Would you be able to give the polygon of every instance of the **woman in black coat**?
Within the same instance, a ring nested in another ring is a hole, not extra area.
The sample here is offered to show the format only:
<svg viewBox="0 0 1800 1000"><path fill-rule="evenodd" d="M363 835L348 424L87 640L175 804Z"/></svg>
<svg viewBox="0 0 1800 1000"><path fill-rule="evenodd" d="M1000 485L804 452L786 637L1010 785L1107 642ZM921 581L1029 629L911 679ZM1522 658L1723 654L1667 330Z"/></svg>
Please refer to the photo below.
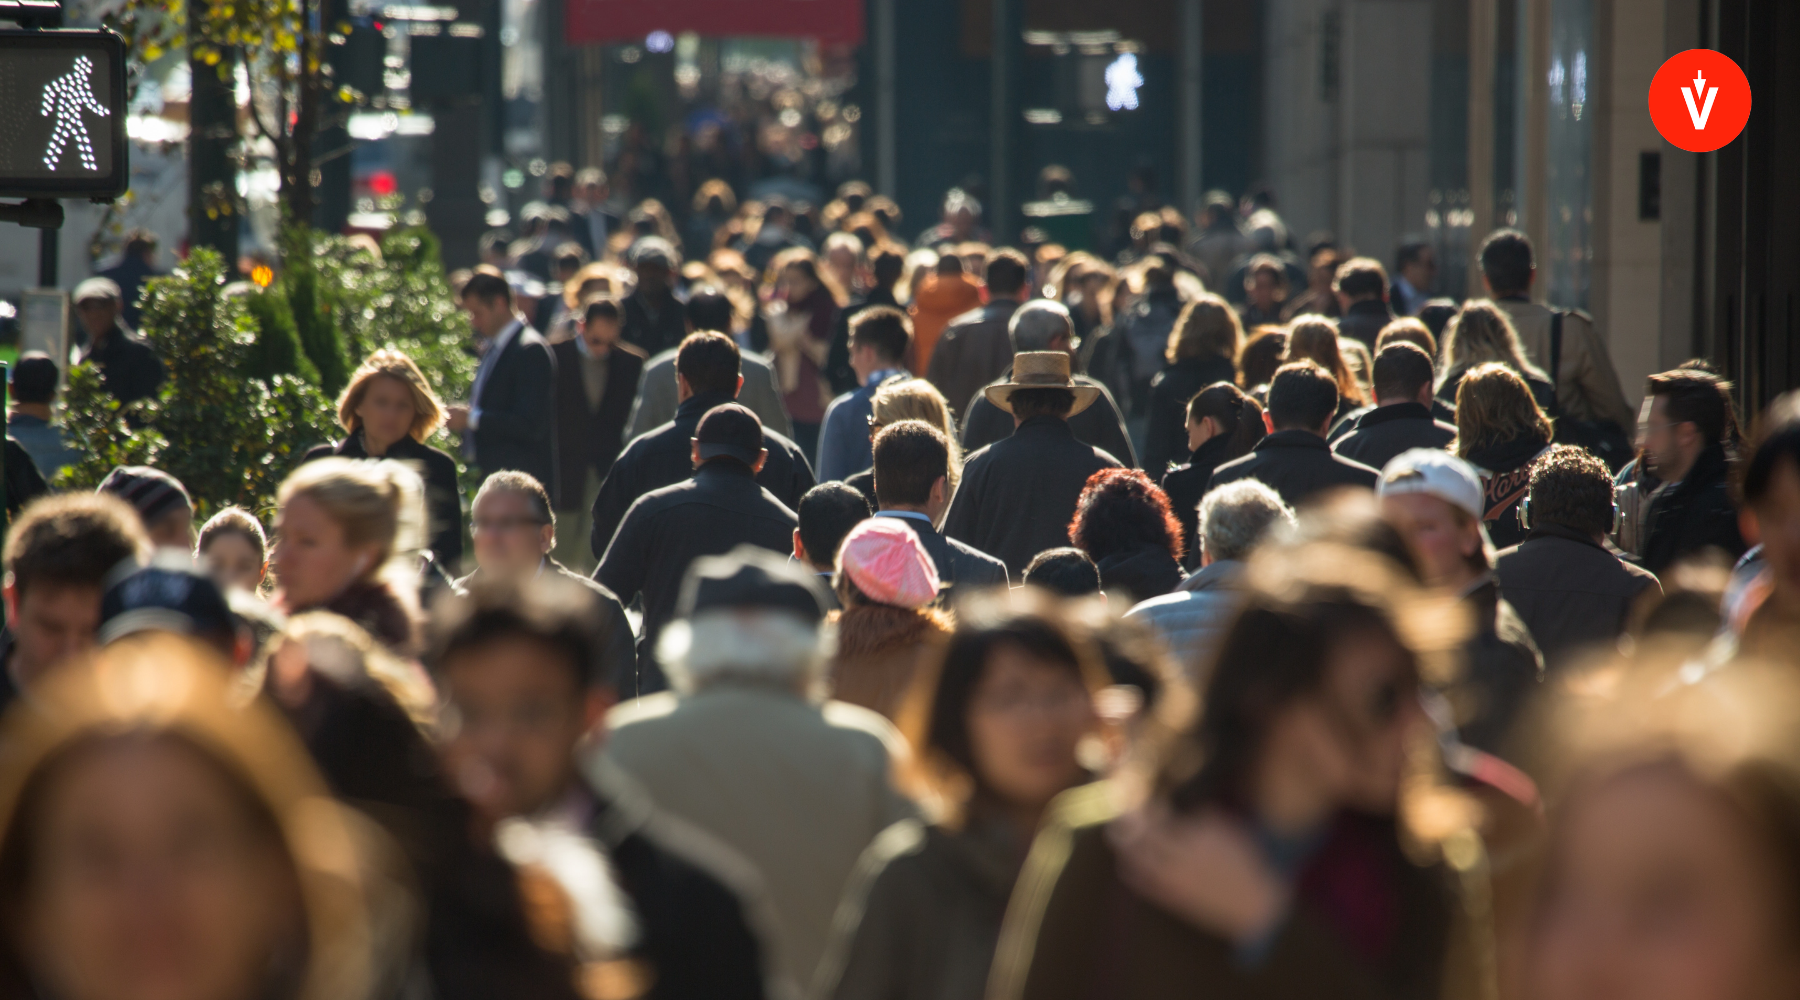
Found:
<svg viewBox="0 0 1800 1000"><path fill-rule="evenodd" d="M348 433L341 442L316 446L305 454L302 463L330 456L350 458L386 458L413 464L424 481L430 522L427 531L428 545L436 563L453 578L462 559L464 526L457 462L450 454L422 443L443 424L445 410L414 361L403 352L384 348L370 355L355 372L339 400L338 420Z"/></svg>
<svg viewBox="0 0 1800 1000"><path fill-rule="evenodd" d="M1199 567L1197 508L1217 467L1249 453L1267 433L1262 406L1252 397L1229 382L1219 382L1200 391L1187 403L1186 432L1191 452L1187 463L1169 471L1162 479L1162 488L1169 498L1173 513L1183 530L1184 545L1182 563L1189 572Z"/></svg>
<svg viewBox="0 0 1800 1000"><path fill-rule="evenodd" d="M1126 592L1128 605L1172 592L1184 577L1179 561L1182 549L1182 529L1171 512L1168 497L1144 472L1133 469L1102 469L1088 478L1069 528L1069 540L1088 555L1099 569L1103 589Z"/></svg>
<svg viewBox="0 0 1800 1000"><path fill-rule="evenodd" d="M1152 378L1148 428L1145 436L1143 468L1155 479L1174 465L1187 460L1190 450L1184 428L1188 404L1201 389L1218 382L1236 382L1236 361L1245 339L1236 313L1224 299L1208 292L1189 302L1179 315L1170 335L1165 354L1167 365Z"/></svg>
<svg viewBox="0 0 1800 1000"><path fill-rule="evenodd" d="M1528 490L1532 462L1551 445L1552 425L1524 381L1510 368L1497 362L1475 366L1460 381L1456 399L1457 436L1452 447L1456 454L1478 468L1483 476L1484 508L1483 522L1495 548L1505 548L1523 542L1527 533L1519 518L1519 507Z"/></svg>

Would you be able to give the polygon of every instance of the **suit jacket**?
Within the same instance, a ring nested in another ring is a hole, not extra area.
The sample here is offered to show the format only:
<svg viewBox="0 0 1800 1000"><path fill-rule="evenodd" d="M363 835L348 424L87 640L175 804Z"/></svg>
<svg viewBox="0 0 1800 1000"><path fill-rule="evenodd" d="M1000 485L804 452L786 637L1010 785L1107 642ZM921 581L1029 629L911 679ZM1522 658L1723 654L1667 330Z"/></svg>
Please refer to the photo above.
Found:
<svg viewBox="0 0 1800 1000"><path fill-rule="evenodd" d="M1331 446L1337 454L1378 470L1403 451L1413 448L1443 449L1456 437L1456 426L1435 419L1430 408L1413 401L1382 406L1366 411L1354 419L1351 430Z"/></svg>
<svg viewBox="0 0 1800 1000"><path fill-rule="evenodd" d="M1007 330L1011 316L1019 307L1019 301L998 298L953 320L946 328L932 351L926 377L942 392L960 421L971 397L1010 367L1014 353Z"/></svg>
<svg viewBox="0 0 1800 1000"><path fill-rule="evenodd" d="M976 452L965 464L962 480L946 517L944 533L1003 560L1012 574L1021 574L1033 557L1045 549L1070 545L1068 531L1081 490L1093 472L1121 465L1111 454L1078 440L1065 420L1046 416L1026 420L1011 436Z"/></svg>
<svg viewBox="0 0 1800 1000"><path fill-rule="evenodd" d="M1376 300L1366 300L1352 304L1338 322L1341 334L1358 340L1371 350L1381 330L1395 318L1386 301Z"/></svg>
<svg viewBox="0 0 1800 1000"><path fill-rule="evenodd" d="M650 492L689 479L693 472L691 440L701 419L708 410L732 400L723 393L701 393L682 402L673 420L630 442L614 462L592 507L593 527L590 543L596 559L602 556L633 503ZM815 484L811 467L795 442L765 427L762 439L769 458L755 480L791 510L797 507L800 497Z"/></svg>
<svg viewBox="0 0 1800 1000"><path fill-rule="evenodd" d="M1263 438L1248 455L1219 466L1210 481L1207 491L1237 480L1254 478L1273 488L1289 506L1295 506L1315 493L1337 486L1353 486L1374 489L1378 479L1377 470L1332 452L1324 439L1309 431L1290 429L1276 432Z"/></svg>
<svg viewBox="0 0 1800 1000"><path fill-rule="evenodd" d="M648 356L677 347L687 333L683 301L671 292L654 299L638 289L623 300L622 339L640 348Z"/></svg>
<svg viewBox="0 0 1800 1000"><path fill-rule="evenodd" d="M554 495L556 490L555 361L549 345L537 331L526 325L504 345L472 406L480 411L479 425L464 436L473 435L475 464L486 474L511 469L531 474Z"/></svg>
<svg viewBox="0 0 1800 1000"><path fill-rule="evenodd" d="M643 369L625 438L629 441L672 420L679 406L675 348L650 357ZM792 424L785 408L772 366L765 356L752 351L744 351L741 357L740 371L744 381L736 400L755 413L766 428L788 437L792 437Z"/></svg>
<svg viewBox="0 0 1800 1000"><path fill-rule="evenodd" d="M1084 375L1074 375L1076 385L1101 388L1101 396L1093 405L1066 420L1077 439L1106 452L1129 467L1135 467L1138 459L1115 399L1104 384ZM985 385L970 398L964 410L962 440L964 452L968 454L1011 435L1015 418L985 398ZM993 381L1002 382L1011 377L1011 364L1009 360L1005 371Z"/></svg>
<svg viewBox="0 0 1800 1000"><path fill-rule="evenodd" d="M947 585L946 590L952 594L957 586L966 586L970 588L1011 585L1006 565L997 558L955 539L944 536L926 519L895 511L882 511L874 516L898 518L912 528L935 565L941 583Z"/></svg>
<svg viewBox="0 0 1800 1000"><path fill-rule="evenodd" d="M558 448L558 487L553 499L558 510L580 510L589 468L604 477L624 445L624 433L645 359L622 345L609 353L604 395L598 408L590 407L582 371L586 360L583 348L574 339L552 345L556 366L556 417Z"/></svg>

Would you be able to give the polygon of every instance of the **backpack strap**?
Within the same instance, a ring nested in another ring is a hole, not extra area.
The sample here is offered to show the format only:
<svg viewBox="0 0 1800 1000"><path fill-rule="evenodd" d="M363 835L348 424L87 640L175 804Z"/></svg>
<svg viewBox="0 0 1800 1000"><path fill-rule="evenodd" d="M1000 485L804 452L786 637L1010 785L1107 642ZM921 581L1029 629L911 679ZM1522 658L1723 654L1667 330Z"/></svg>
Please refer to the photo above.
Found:
<svg viewBox="0 0 1800 1000"><path fill-rule="evenodd" d="M1550 346L1549 369L1548 374L1553 387L1556 387L1559 381L1562 344L1563 324L1566 313L1562 310L1553 310L1550 331Z"/></svg>

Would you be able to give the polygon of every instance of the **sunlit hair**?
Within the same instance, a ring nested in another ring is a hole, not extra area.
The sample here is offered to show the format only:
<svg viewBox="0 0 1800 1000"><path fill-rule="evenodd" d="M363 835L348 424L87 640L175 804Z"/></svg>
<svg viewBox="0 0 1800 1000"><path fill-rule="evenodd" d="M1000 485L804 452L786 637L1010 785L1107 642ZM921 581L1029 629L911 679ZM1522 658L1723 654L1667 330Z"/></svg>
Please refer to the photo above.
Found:
<svg viewBox="0 0 1800 1000"><path fill-rule="evenodd" d="M1302 360L1312 361L1331 374L1338 387L1340 400L1349 400L1355 406L1367 405L1366 394L1344 357L1339 344L1338 324L1330 318L1315 314L1305 314L1294 319L1289 327L1286 363Z"/></svg>
<svg viewBox="0 0 1800 1000"><path fill-rule="evenodd" d="M1288 342L1288 332L1280 326L1262 325L1254 329L1239 356L1238 386L1248 392L1269 383L1285 358Z"/></svg>
<svg viewBox="0 0 1800 1000"><path fill-rule="evenodd" d="M1144 472L1134 469L1112 468L1094 472L1083 487L1068 532L1069 540L1097 563L1109 557L1147 545L1166 549L1178 563L1185 547L1182 527L1172 513L1168 497Z"/></svg>
<svg viewBox="0 0 1800 1000"><path fill-rule="evenodd" d="M385 563L411 556L421 548L425 518L422 483L418 474L403 463L387 460L365 460L331 457L304 464L284 481L278 493L278 504L284 508L296 497L304 496L318 504L342 530L346 543L354 548L374 544L380 552L370 574L380 571Z"/></svg>
<svg viewBox="0 0 1800 1000"><path fill-rule="evenodd" d="M1441 344L1440 387L1476 365L1489 362L1504 364L1524 376L1545 379L1544 373L1526 360L1515 329L1506 313L1490 300L1466 300L1446 328Z"/></svg>
<svg viewBox="0 0 1800 1000"><path fill-rule="evenodd" d="M1457 434L1453 446L1454 454L1466 458L1480 448L1502 443L1533 433L1547 445L1552 437L1551 421L1540 409L1526 382L1508 366L1500 363L1484 363L1466 372L1458 385L1455 402Z"/></svg>
<svg viewBox="0 0 1800 1000"><path fill-rule="evenodd" d="M1396 318L1384 326L1375 341L1374 353L1377 357L1390 344L1398 342L1410 343L1421 348L1432 359L1435 367L1438 356L1437 343L1429 328L1420 320L1415 317L1407 316Z"/></svg>
<svg viewBox="0 0 1800 1000"><path fill-rule="evenodd" d="M422 442L436 432L446 418L444 408L415 362L406 353L384 347L369 355L352 375L338 402L338 421L344 429L353 434L360 430L360 421L356 415L374 379L384 377L398 381L407 388L412 397L415 414L409 433L414 440Z"/></svg>
<svg viewBox="0 0 1800 1000"><path fill-rule="evenodd" d="M1236 312L1226 300L1214 293L1204 293L1184 307L1171 330L1165 352L1165 360L1171 364L1187 358L1217 356L1235 364L1244 344L1243 330Z"/></svg>
<svg viewBox="0 0 1800 1000"><path fill-rule="evenodd" d="M287 692L306 683L305 677L285 676L277 661L284 646L298 646L303 651L305 668L345 688L373 684L386 691L423 733L433 736L438 710L438 694L424 673L394 654L357 623L334 612L314 610L291 616L264 644L257 658L243 676L246 689L253 693L271 693L285 701Z"/></svg>
<svg viewBox="0 0 1800 1000"><path fill-rule="evenodd" d="M947 492L952 496L960 480L962 457L952 411L942 393L925 379L909 379L890 383L879 388L872 397L872 429L878 429L903 420L920 420L942 431L946 437L950 452L946 484Z"/></svg>
<svg viewBox="0 0 1800 1000"><path fill-rule="evenodd" d="M958 602L956 627L941 656L919 669L895 720L915 752L900 775L904 783L940 824L959 829L974 806L999 804L976 765L968 724L976 691L996 649L1009 644L1077 679L1094 696L1109 684L1104 665L1085 630L1069 612L1071 606L1038 589L1028 588L1012 591L1001 588Z"/></svg>
<svg viewBox="0 0 1800 1000"><path fill-rule="evenodd" d="M827 267L823 267L814 251L801 247L791 247L776 254L769 265L766 274L766 282L772 286L788 269L796 269L807 275L814 283L824 288L840 309L848 303L848 295Z"/></svg>
<svg viewBox="0 0 1800 1000"><path fill-rule="evenodd" d="M14 903L25 898L34 875L47 795L59 779L97 753L153 744L181 749L229 788L251 834L274 847L302 912L289 940L277 942L256 995L314 1000L360 1000L399 983L379 983L385 956L405 951L409 929L395 926L396 909L374 910L359 848L360 831L332 796L288 724L266 702L238 700L227 664L205 645L167 633L143 633L106 646L88 661L64 665L32 690L35 711L11 713L0 741L7 747L7 766L0 770L0 891ZM27 982L18 926L0 938L0 976L20 980L0 983L7 996L36 995Z"/></svg>

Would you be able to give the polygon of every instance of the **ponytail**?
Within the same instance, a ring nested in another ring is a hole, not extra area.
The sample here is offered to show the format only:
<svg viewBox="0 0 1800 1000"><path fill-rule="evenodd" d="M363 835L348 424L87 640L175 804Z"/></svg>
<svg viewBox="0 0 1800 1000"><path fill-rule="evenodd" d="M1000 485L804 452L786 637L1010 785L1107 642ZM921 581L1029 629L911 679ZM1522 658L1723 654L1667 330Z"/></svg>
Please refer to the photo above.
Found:
<svg viewBox="0 0 1800 1000"><path fill-rule="evenodd" d="M1228 460L1246 455L1267 433L1262 406L1253 398L1229 382L1219 382L1205 388L1191 399L1188 406L1188 419L1194 422L1210 416L1220 428L1220 434L1228 439Z"/></svg>

